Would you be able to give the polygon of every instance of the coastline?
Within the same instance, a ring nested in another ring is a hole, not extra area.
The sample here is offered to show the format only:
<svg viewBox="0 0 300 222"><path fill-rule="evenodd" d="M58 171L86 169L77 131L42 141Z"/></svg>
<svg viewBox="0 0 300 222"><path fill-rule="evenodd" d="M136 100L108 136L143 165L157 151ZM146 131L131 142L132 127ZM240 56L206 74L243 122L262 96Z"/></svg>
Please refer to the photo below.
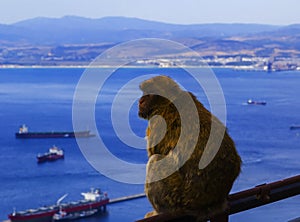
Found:
<svg viewBox="0 0 300 222"><path fill-rule="evenodd" d="M137 68L158 68L162 69L183 68L201 68L222 69L230 69L239 71L243 71L247 72L247 71L268 72L274 72L289 71L300 72L300 66L296 69L281 69L268 71L268 70L263 69L255 67L235 66L226 66L228 65L220 66L190 66L186 65L176 66L169 66L165 67L146 65L145 66L137 65L121 66L123 67L117 66L112 66L108 65L104 66L82 65L0 65L0 69L79 69L96 68L100 68L105 69L114 68L118 69L119 68L128 68L132 69Z"/></svg>

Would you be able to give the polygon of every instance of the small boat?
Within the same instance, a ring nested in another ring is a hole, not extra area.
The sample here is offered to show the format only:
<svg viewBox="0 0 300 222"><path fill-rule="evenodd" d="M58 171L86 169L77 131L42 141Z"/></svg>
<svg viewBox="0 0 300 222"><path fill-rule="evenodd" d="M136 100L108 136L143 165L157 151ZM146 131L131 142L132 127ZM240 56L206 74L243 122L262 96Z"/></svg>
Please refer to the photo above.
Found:
<svg viewBox="0 0 300 222"><path fill-rule="evenodd" d="M11 222L51 222L54 220L54 215L59 213L61 211L62 214L67 214L64 216L68 216L68 220L75 219L74 217L78 218L83 217L92 216L98 213L106 211L106 206L109 202L108 194L103 192L99 189L92 189L89 192L81 193L85 198L79 200L65 203L61 203L67 195L66 194L59 198L55 205L47 206L43 206L35 209L31 209L22 211L18 211L14 210L11 214L7 215ZM55 218L59 218L58 214Z"/></svg>
<svg viewBox="0 0 300 222"><path fill-rule="evenodd" d="M290 130L293 130L300 129L300 125L292 125L291 127L290 125Z"/></svg>
<svg viewBox="0 0 300 222"><path fill-rule="evenodd" d="M78 132L70 131L64 131L60 132L56 131L46 132L29 132L28 128L24 123L21 127L20 125L19 131L16 133L15 134L16 138L20 139L35 138L73 138L75 137L77 138L92 137L96 135L92 134L91 134L89 130L83 131L76 131Z"/></svg>
<svg viewBox="0 0 300 222"><path fill-rule="evenodd" d="M251 99L250 98L247 102L247 104L252 105L266 105L266 102L264 101L254 101Z"/></svg>
<svg viewBox="0 0 300 222"><path fill-rule="evenodd" d="M37 157L37 159L38 163L42 163L48 161L54 161L59 159L63 159L64 158L64 154L63 150L58 148L59 147L53 146L52 146L47 153L42 154L38 154Z"/></svg>
<svg viewBox="0 0 300 222"><path fill-rule="evenodd" d="M96 215L99 211L98 209L93 209L79 212L69 213L68 213L62 209L60 209L59 212L53 215L53 221L64 221L73 220L77 219L84 218Z"/></svg>

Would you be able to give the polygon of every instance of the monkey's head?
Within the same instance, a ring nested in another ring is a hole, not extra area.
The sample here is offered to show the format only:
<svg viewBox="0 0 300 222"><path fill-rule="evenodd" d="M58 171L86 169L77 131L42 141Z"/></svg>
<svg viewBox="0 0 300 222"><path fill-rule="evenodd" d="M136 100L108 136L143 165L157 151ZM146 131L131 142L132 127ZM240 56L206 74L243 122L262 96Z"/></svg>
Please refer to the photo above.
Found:
<svg viewBox="0 0 300 222"><path fill-rule="evenodd" d="M159 107L166 106L173 102L183 91L180 88L178 84L169 77L165 76L157 76L145 81L140 84L140 88L143 92L143 96L139 99L139 117L146 119L150 119L154 115L161 114L155 112L161 110Z"/></svg>

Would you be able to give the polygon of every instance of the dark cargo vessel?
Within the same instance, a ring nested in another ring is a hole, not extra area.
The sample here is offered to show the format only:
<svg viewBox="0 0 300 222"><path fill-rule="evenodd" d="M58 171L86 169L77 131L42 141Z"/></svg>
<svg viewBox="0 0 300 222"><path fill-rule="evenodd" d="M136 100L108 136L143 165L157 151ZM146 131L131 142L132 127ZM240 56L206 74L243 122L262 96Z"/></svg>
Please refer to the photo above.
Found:
<svg viewBox="0 0 300 222"><path fill-rule="evenodd" d="M19 132L15 133L16 138L22 139L29 138L72 138L77 137L75 138L87 137L91 137L96 135L92 134L91 134L89 130L84 131L72 132L74 131L57 132L53 131L49 132L30 132L28 131L28 127L24 124L19 128Z"/></svg>

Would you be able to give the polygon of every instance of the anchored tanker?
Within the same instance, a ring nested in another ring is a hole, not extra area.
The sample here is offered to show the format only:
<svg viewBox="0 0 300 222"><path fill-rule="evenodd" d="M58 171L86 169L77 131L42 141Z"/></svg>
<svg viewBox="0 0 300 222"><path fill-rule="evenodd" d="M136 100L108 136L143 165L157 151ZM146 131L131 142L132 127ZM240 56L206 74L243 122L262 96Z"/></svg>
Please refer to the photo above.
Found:
<svg viewBox="0 0 300 222"><path fill-rule="evenodd" d="M106 211L106 206L109 202L109 199L106 193L102 193L100 189L95 189L85 193L81 193L84 197L84 199L75 202L63 203L60 202L67 196L67 194L60 198L55 205L49 206L45 206L35 209L30 209L23 211L15 211L7 216L13 222L49 222L61 220L69 218L75 219L78 218L90 216ZM61 214L63 211L65 215L61 216Z"/></svg>
<svg viewBox="0 0 300 222"><path fill-rule="evenodd" d="M16 138L39 138L71 138L78 137L76 138L83 137L91 137L96 135L92 134L91 134L89 130L83 131L74 132L74 131L57 132L53 131L49 132L30 132L28 131L28 127L24 124L21 126L20 126L19 130L20 131L15 134Z"/></svg>

